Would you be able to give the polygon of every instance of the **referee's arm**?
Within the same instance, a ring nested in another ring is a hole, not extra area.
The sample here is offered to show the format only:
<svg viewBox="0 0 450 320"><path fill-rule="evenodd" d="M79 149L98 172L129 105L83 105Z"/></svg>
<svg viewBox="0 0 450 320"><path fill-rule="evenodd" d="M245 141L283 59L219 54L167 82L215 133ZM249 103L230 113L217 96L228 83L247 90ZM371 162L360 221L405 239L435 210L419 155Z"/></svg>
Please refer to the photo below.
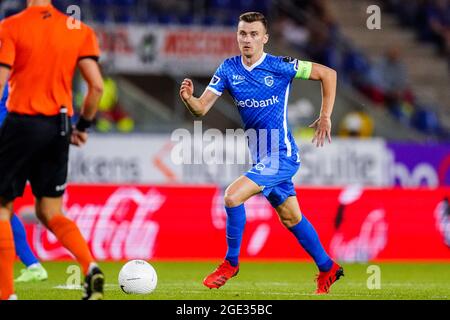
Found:
<svg viewBox="0 0 450 320"><path fill-rule="evenodd" d="M3 94L4 90L4 89L7 83L9 77L10 69L11 68L0 65L0 99Z"/></svg>
<svg viewBox="0 0 450 320"><path fill-rule="evenodd" d="M80 70L82 76L86 82L88 87L87 95L85 96L82 107L80 116L85 119L89 121L93 120L96 114L98 107L100 101L103 93L103 79L101 74L100 69L96 60L89 58L85 58L87 59L82 59L78 62L78 66Z"/></svg>
<svg viewBox="0 0 450 320"><path fill-rule="evenodd" d="M82 146L87 142L88 136L86 129L89 128L96 114L103 92L103 79L97 62L95 59L85 58L78 61L78 66L83 78L87 82L88 90L87 94L84 99L79 119L71 135L71 144L78 146Z"/></svg>

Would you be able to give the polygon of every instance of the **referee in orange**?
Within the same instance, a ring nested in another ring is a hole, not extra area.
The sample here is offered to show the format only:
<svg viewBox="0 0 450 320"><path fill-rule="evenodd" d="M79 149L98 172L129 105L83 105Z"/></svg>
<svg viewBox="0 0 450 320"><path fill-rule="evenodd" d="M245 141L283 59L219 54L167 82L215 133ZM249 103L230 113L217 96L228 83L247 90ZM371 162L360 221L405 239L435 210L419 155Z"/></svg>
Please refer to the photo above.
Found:
<svg viewBox="0 0 450 320"><path fill-rule="evenodd" d="M103 299L104 276L92 256L86 242L75 223L64 216L62 210L62 197L66 187L68 167L69 145L81 146L86 143L88 136L87 131L96 113L103 90L103 82L97 61L100 54L96 36L90 27L63 14L53 7L50 0L27 0L28 7L23 11L2 21L0 25L0 93L9 80L10 95L7 104L9 113L0 130L0 299L16 299L13 284L13 266L15 259L14 241L10 222L14 198L22 196L27 181L30 182L35 200L36 214L39 219L73 255L80 264L85 274L83 299ZM77 65L89 87L84 101L79 120L74 128L70 125L70 118L73 114L72 99L72 80Z"/></svg>

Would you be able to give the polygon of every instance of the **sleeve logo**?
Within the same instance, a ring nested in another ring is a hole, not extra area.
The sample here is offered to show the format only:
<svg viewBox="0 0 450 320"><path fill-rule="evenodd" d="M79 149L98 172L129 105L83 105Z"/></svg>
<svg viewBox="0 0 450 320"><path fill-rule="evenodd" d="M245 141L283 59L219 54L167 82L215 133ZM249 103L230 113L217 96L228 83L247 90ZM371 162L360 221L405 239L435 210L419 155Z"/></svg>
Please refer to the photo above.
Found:
<svg viewBox="0 0 450 320"><path fill-rule="evenodd" d="M296 59L289 56L284 56L283 58L283 62L294 63Z"/></svg>
<svg viewBox="0 0 450 320"><path fill-rule="evenodd" d="M214 86L218 84L220 82L221 78L216 75L214 75L210 82L210 84Z"/></svg>
<svg viewBox="0 0 450 320"><path fill-rule="evenodd" d="M299 60L295 58L293 58L289 56L285 56L284 58L283 56L283 62L285 62L289 63L294 64L294 70L297 71L298 71L299 67Z"/></svg>

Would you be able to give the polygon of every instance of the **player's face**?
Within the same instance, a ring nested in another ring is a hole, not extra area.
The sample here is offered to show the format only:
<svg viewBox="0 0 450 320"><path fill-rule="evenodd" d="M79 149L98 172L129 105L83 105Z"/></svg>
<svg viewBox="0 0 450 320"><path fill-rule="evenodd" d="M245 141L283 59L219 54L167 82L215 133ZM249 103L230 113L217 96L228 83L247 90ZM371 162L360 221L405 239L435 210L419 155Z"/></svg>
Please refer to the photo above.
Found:
<svg viewBox="0 0 450 320"><path fill-rule="evenodd" d="M240 51L243 56L250 57L262 52L265 44L268 42L268 35L263 24L259 21L248 23L249 22L240 21L238 25L237 38Z"/></svg>

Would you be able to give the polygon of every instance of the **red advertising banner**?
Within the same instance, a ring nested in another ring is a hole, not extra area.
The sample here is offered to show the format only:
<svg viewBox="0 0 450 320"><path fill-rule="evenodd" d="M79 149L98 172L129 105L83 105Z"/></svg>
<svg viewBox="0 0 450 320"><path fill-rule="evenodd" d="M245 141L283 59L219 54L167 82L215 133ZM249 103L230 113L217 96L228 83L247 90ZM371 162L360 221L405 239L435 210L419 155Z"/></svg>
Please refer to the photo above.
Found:
<svg viewBox="0 0 450 320"><path fill-rule="evenodd" d="M192 26L176 26L166 27L158 25L125 24L115 25L113 29L108 25L99 25L94 26L104 57L114 71L119 72L143 74L141 73L182 75L189 74L211 76L222 61L231 56L238 55L239 51L236 38L236 28L224 27L214 27L204 28Z"/></svg>
<svg viewBox="0 0 450 320"><path fill-rule="evenodd" d="M150 259L221 259L226 251L225 233L226 215L223 206L223 190L212 186L127 186L73 185L68 187L65 197L65 213L77 223L88 242L95 258L99 260ZM302 188L296 191L302 211L316 228L324 246L333 258L344 261L402 260L441 260L450 261L450 188L430 189L365 189L351 187L344 189ZM264 259L308 259L307 255L297 242L293 235L282 226L276 214L264 197L256 196L246 202L247 222L241 252L243 258ZM30 243L40 259L47 260L65 259L70 257L65 249L61 247L54 236L40 225L32 222L34 208L31 192L27 189L26 194L15 202L15 209L25 222Z"/></svg>

